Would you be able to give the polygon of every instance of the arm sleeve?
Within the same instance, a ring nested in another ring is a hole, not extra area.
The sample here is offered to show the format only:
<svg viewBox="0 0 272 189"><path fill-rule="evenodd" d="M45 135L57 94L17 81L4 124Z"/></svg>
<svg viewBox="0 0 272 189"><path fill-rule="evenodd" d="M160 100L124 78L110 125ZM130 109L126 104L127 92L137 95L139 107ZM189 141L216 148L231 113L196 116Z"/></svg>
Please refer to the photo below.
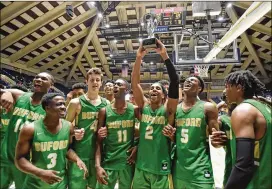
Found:
<svg viewBox="0 0 272 189"><path fill-rule="evenodd" d="M179 78L175 68L173 64L170 59L166 59L168 60L165 60L165 63L169 77L170 81L169 89L168 93L168 97L174 99L178 99L179 97Z"/></svg>
<svg viewBox="0 0 272 189"><path fill-rule="evenodd" d="M251 180L254 174L255 167L254 164L254 139L246 138L236 138L236 162L233 168L232 169L230 176L225 187L225 189L245 189Z"/></svg>

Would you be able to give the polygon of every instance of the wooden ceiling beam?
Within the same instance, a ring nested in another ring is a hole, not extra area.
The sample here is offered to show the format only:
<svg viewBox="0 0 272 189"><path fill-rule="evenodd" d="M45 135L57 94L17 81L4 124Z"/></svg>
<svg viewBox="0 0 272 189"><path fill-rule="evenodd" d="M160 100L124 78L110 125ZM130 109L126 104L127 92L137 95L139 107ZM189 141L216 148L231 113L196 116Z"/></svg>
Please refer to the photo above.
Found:
<svg viewBox="0 0 272 189"><path fill-rule="evenodd" d="M120 23L124 24L124 23L128 21L127 13L126 9L122 7L122 8L117 9L116 11L119 22ZM126 39L124 40L123 40L126 52L129 53L127 52L131 52L133 51L132 40L130 39Z"/></svg>
<svg viewBox="0 0 272 189"><path fill-rule="evenodd" d="M244 9L248 9L253 2L233 2L233 5L240 8ZM271 18L271 11L270 11L266 14L265 15L266 17Z"/></svg>
<svg viewBox="0 0 272 189"><path fill-rule="evenodd" d="M0 21L1 25L1 26L7 23L18 16L22 14L31 8L40 3L39 1L33 2L35 1L26 2L28 1L17 1L15 2L14 2L8 6L4 8L0 11L1 17Z"/></svg>
<svg viewBox="0 0 272 189"><path fill-rule="evenodd" d="M251 36L247 37L249 38L250 42L254 44L262 47L271 51L272 47L271 49L271 43L265 41Z"/></svg>
<svg viewBox="0 0 272 189"><path fill-rule="evenodd" d="M97 53L103 68L105 72L107 77L111 79L112 77L112 73L110 72L108 62L106 58L99 40L98 36L95 34L92 39L93 40L91 40L94 47Z"/></svg>
<svg viewBox="0 0 272 189"><path fill-rule="evenodd" d="M65 2L50 11L41 16L17 30L3 39L2 41L1 39L1 49L4 49L13 44L17 41L32 33L38 29L39 28L49 23L53 20L61 16L66 13L66 5L67 5L71 4L74 8L84 3L84 2Z"/></svg>
<svg viewBox="0 0 272 189"><path fill-rule="evenodd" d="M80 47L78 46L73 49L52 60L52 61L47 63L39 69L41 69L43 71L47 70L48 68L52 68L53 66L66 59L66 58L71 56L76 53L80 50Z"/></svg>
<svg viewBox="0 0 272 189"><path fill-rule="evenodd" d="M67 39L59 44L49 49L43 53L38 56L27 62L27 67L30 67L36 64L40 61L53 54L59 51L65 47L77 41L87 35L89 28L87 28L74 35L68 39Z"/></svg>
<svg viewBox="0 0 272 189"><path fill-rule="evenodd" d="M244 32L241 36L242 40L246 46L246 47L251 55L252 55L254 61L259 68L260 71L264 77L268 77L268 76L261 62L259 57L258 56L256 51L250 41L248 35ZM229 7L231 8L226 9L226 11L228 14L233 24L238 20L238 17L236 12L233 7Z"/></svg>
<svg viewBox="0 0 272 189"><path fill-rule="evenodd" d="M257 24L252 25L250 29L252 29L261 33L265 34L269 36L271 36L271 28L269 27L267 27L261 24L255 23Z"/></svg>
<svg viewBox="0 0 272 189"><path fill-rule="evenodd" d="M34 74L38 74L41 73L41 70L33 68L29 68L26 66L22 64L15 62L11 62L9 59L1 57L1 63L9 66L12 67L19 69L20 69L30 72ZM54 77L55 80L62 83L64 82L64 80L58 77Z"/></svg>
<svg viewBox="0 0 272 189"><path fill-rule="evenodd" d="M66 84L70 80L75 71L77 67L78 66L84 76L86 77L86 71L81 64L81 62L80 62L86 50L88 51L88 46L94 35L96 35L96 31L98 27L102 20L103 19L97 16L96 17L94 21L93 19L92 25L91 25L87 35L85 38L80 50L77 56L74 64L66 80ZM100 2L102 7L103 11L107 9L108 7L108 2Z"/></svg>
<svg viewBox="0 0 272 189"><path fill-rule="evenodd" d="M52 69L52 73L57 74L57 73L62 71L63 69L68 68L69 68L69 66L73 65L74 61L73 59L63 64L57 68L53 70ZM68 73L67 74L68 76Z"/></svg>
<svg viewBox="0 0 272 189"><path fill-rule="evenodd" d="M90 68L96 67L95 63L94 63L93 59L88 51L85 51L84 56L90 66Z"/></svg>
<svg viewBox="0 0 272 189"><path fill-rule="evenodd" d="M39 47L52 40L58 36L75 27L80 24L96 15L96 9L92 8L94 9L89 10L82 14L71 20L65 24L50 32L44 36L38 39L32 43L21 49L9 57L11 60L15 61L19 59L29 53L33 51Z"/></svg>
<svg viewBox="0 0 272 189"><path fill-rule="evenodd" d="M96 31L96 30L100 23L102 19L97 16L95 20L94 20L87 33L87 35L83 43L75 61L69 75L68 76L66 82L68 82L71 78L75 71L78 65L81 64L81 59L85 51L88 50L88 46L90 42Z"/></svg>

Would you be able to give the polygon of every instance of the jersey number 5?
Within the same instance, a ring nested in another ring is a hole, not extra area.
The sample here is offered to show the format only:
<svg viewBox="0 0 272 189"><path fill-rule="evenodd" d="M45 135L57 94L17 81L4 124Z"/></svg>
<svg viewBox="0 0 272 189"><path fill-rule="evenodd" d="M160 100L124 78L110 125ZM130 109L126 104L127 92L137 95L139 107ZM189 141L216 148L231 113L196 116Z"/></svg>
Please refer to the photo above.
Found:
<svg viewBox="0 0 272 189"><path fill-rule="evenodd" d="M145 135L145 139L152 140L153 140L153 135L152 137L153 131L153 127L151 126L147 126Z"/></svg>
<svg viewBox="0 0 272 189"><path fill-rule="evenodd" d="M51 153L46 157L52 161L48 164L47 163L47 168L50 169L54 167L55 167L57 159L57 153Z"/></svg>
<svg viewBox="0 0 272 189"><path fill-rule="evenodd" d="M181 132L181 142L183 143L187 143L188 141L188 129L182 129Z"/></svg>

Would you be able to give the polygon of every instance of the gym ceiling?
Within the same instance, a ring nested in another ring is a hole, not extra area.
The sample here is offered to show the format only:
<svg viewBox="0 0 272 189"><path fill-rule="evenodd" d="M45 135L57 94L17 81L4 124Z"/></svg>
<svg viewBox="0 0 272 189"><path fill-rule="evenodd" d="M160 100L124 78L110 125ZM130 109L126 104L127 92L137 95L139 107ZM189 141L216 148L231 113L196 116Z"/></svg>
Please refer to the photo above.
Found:
<svg viewBox="0 0 272 189"><path fill-rule="evenodd" d="M139 46L139 38L148 36L141 25L141 20L145 14L150 12L150 10L171 7L186 7L187 11L186 20L186 27L190 28L203 27L201 23L205 18L192 17L192 4L189 2L113 2L96 2L96 6L100 10L106 11L102 17L96 16L97 11L91 3L83 2L58 2L54 1L46 2L26 2L22 1L18 2L1 1L0 5L1 15L1 66L8 69L19 70L31 75L36 74L42 71L47 71L54 75L58 82L70 87L73 83L84 81L87 70L93 67L98 67L102 69L104 75L112 79L120 77L122 72L122 65L124 61L129 65L128 76L126 79L130 80L131 70L136 52ZM215 66L211 71L211 75L214 82L223 80L228 73L238 70L249 70L264 81L268 80L272 75L271 60L271 12L269 12L238 38L238 44L241 54L241 65ZM224 21L219 21L215 17L212 22L214 27L220 27L229 29L251 4L251 2L233 2L232 8L222 8L222 13L224 17ZM141 81L144 83L151 83L158 80L167 78L167 72L161 60L143 63L143 70L141 73ZM161 39L166 45L170 55L172 54L174 41L172 33L160 35ZM217 55L222 58L231 55L231 46L227 46ZM66 5L72 5L74 11L73 18L66 14ZM168 22L170 17L165 17L163 21ZM181 26L181 19L176 24ZM189 44L191 39L187 39Z"/></svg>

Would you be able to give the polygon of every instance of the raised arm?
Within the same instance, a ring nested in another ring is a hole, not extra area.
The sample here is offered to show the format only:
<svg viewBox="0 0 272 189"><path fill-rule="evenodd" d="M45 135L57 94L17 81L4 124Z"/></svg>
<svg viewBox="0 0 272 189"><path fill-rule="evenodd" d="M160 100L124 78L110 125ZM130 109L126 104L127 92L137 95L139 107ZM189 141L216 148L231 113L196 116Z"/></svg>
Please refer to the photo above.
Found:
<svg viewBox="0 0 272 189"><path fill-rule="evenodd" d="M225 188L227 189L231 189L246 188L252 178L254 174L254 152L255 138L254 125L257 115L255 110L248 104L242 104L234 108L236 109L232 112L231 121L231 125L236 138L236 156L235 165L234 165Z"/></svg>
<svg viewBox="0 0 272 189"><path fill-rule="evenodd" d="M168 99L166 102L166 108L168 116L169 124L173 125L174 123L174 116L177 108L179 97L179 78L175 68L168 55L167 50L162 42L158 40L157 41L160 47L157 51L161 56L165 63L167 70L169 76L170 82L168 93Z"/></svg>
<svg viewBox="0 0 272 189"><path fill-rule="evenodd" d="M141 86L140 85L140 70L142 59L145 55L147 52L147 51L143 49L142 45L141 44L137 52L136 59L133 69L132 74L132 84L131 82L134 97L137 105L138 105L139 108L143 108L145 103L146 103L146 99L145 99L143 91Z"/></svg>
<svg viewBox="0 0 272 189"><path fill-rule="evenodd" d="M98 136L96 142L96 147L95 160L95 164L97 176L97 179L99 183L107 185L108 184L104 177L107 176L106 172L101 166L101 156L102 146L103 138L102 138ZM101 108L98 115L98 128L97 130L101 129L100 128L105 126L106 116L106 110L105 108Z"/></svg>
<svg viewBox="0 0 272 189"><path fill-rule="evenodd" d="M17 143L16 150L16 152L15 163L18 169L25 173L34 175L38 177L45 182L49 184L53 184L61 181L62 179L61 178L57 176L57 172L53 170L44 170L37 167L27 160L28 155L29 156L33 138L34 134L34 127L33 122L32 124L26 125L24 126L20 132L19 139Z"/></svg>

